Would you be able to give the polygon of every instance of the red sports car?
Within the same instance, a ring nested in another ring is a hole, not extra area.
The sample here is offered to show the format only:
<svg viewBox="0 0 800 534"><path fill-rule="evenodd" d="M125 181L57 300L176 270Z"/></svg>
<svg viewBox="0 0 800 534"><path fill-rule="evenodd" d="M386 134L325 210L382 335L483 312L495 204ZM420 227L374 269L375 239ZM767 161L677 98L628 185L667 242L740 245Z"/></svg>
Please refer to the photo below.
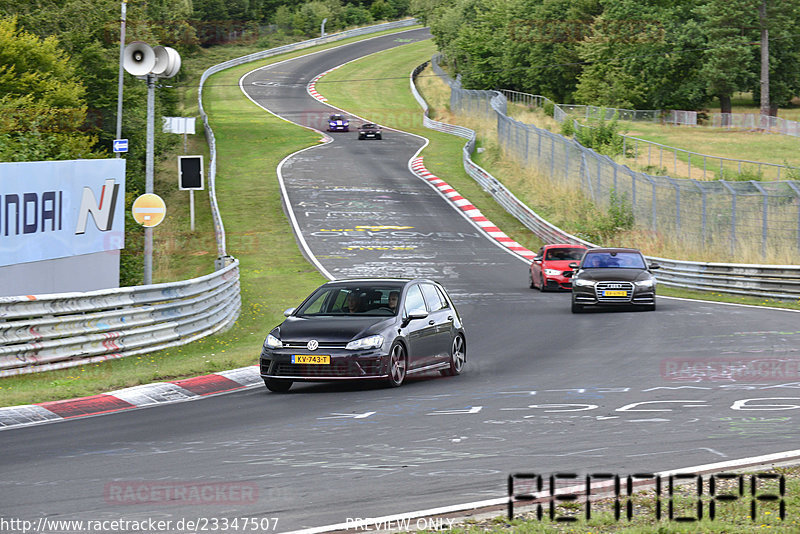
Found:
<svg viewBox="0 0 800 534"><path fill-rule="evenodd" d="M571 272L573 268L569 268L569 263L579 262L587 249L584 245L574 244L550 244L541 247L534 258L529 270L529 282L531 288L537 288L541 291L556 289L570 290L572 286L571 278L565 277L563 272Z"/></svg>

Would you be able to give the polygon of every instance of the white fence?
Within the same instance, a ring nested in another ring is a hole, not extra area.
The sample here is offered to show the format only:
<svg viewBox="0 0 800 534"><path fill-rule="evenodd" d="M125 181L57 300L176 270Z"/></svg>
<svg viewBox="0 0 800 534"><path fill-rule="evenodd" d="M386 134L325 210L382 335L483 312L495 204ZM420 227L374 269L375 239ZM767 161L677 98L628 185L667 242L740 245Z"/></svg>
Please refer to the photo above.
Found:
<svg viewBox="0 0 800 534"><path fill-rule="evenodd" d="M756 265L683 261L652 257L647 259L660 263L662 268L656 272L659 283L668 286L749 296L791 300L800 299L800 266ZM429 128L469 139L463 150L463 163L466 171L493 197L537 236L547 243L565 242L582 243L591 247L597 246L574 236L547 222L517 198L489 173L472 162L471 157L475 142L475 132L465 127L451 125L430 119L427 104L417 90L414 81L416 77L430 62L426 62L415 69L411 76L411 91L424 110L423 124ZM434 71L451 87L451 110L458 112L461 107L452 104L464 100L460 93L467 93L473 96L481 93L486 107L472 108L484 116L488 108L496 117L500 125L514 120L506 116L507 101L505 95L496 91L467 91L460 88L460 83L449 78L434 62ZM554 160L552 152L541 151L542 146L555 146L557 137L563 142L569 141L562 137L543 130L539 140L547 138L547 142L538 144L538 151L532 149L527 152L531 158L544 156L545 167L553 165ZM530 142L528 147L533 147L535 143ZM467 98L472 103L476 102L471 98Z"/></svg>

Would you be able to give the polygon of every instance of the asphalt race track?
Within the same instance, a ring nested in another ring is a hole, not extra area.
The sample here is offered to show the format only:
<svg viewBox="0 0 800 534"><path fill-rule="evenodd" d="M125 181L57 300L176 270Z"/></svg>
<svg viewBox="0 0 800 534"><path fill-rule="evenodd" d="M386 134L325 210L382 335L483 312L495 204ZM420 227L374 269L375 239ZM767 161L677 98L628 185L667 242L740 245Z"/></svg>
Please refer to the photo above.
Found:
<svg viewBox="0 0 800 534"><path fill-rule="evenodd" d="M463 376L448 378L433 376L413 379L397 390L369 384L295 384L289 394L272 394L262 387L201 400L0 432L0 517L94 520L144 519L173 520L207 518L278 518L268 530L279 532L504 496L509 472L637 473L713 463L793 449L800 440L800 381L784 378L779 358L799 358L800 317L794 312L660 298L655 313L630 311L570 314L569 296L527 289L527 264L488 239L427 184L408 170L408 162L425 142L417 137L385 129L383 141L357 141L355 132L329 134L334 140L287 159L281 171L291 207L311 253L332 276L429 276L442 282L451 292L466 323L468 364ZM322 130L329 108L306 95L305 84L317 74L361 56L430 37L424 29L354 43L257 70L242 78L242 87L256 103L290 120ZM710 372L694 381L673 381L667 373L681 367L681 360L766 361L771 375L759 378ZM151 489L163 485L172 488L201 483L223 488L211 499L167 499ZM149 501L126 491L147 486Z"/></svg>

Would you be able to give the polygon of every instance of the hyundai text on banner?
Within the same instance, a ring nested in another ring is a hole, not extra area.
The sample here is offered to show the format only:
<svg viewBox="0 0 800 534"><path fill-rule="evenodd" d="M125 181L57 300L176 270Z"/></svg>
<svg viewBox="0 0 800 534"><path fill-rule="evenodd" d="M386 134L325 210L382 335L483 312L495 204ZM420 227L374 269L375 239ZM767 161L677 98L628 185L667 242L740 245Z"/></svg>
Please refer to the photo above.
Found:
<svg viewBox="0 0 800 534"><path fill-rule="evenodd" d="M88 160L0 163L0 266L5 266L122 249L124 245L125 159Z"/></svg>

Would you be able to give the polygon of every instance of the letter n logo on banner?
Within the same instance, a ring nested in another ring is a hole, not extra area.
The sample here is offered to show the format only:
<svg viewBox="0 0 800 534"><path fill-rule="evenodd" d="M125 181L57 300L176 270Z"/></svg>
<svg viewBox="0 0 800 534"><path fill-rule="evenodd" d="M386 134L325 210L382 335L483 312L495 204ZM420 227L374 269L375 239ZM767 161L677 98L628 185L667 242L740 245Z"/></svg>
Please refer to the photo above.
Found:
<svg viewBox="0 0 800 534"><path fill-rule="evenodd" d="M77 235L85 233L87 223L89 214L91 214L97 228L101 231L108 231L112 229L113 223L113 214L118 195L119 185L115 183L115 179L107 179L102 187L99 205L94 194L90 187L84 187L78 215L78 219L75 234Z"/></svg>

